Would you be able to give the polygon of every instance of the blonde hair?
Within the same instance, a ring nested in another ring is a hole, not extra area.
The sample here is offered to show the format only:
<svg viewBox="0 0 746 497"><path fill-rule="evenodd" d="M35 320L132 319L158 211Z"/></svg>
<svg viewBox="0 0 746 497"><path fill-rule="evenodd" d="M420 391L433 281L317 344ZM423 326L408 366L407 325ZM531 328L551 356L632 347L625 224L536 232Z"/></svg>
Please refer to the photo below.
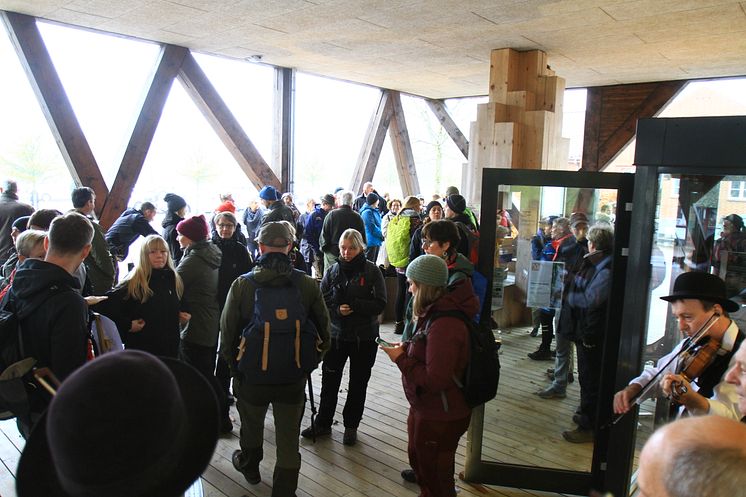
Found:
<svg viewBox="0 0 746 497"><path fill-rule="evenodd" d="M134 268L118 286L127 286L127 298L131 298L144 304L154 293L148 284L152 273L152 267L150 262L149 255L152 250L165 250L167 254L166 267L174 273L176 291L178 298L181 298L183 291L183 283L181 278L174 268L173 262L169 248L165 240L160 235L149 235L144 240L141 246L139 256Z"/></svg>
<svg viewBox="0 0 746 497"><path fill-rule="evenodd" d="M416 211L420 210L422 203L418 197L414 196L407 196L404 200L404 202L402 206L402 210L407 209L412 209Z"/></svg>
<svg viewBox="0 0 746 497"><path fill-rule="evenodd" d="M361 251L365 250L366 246L365 242L363 240L361 233L353 228L349 228L342 233L340 237L339 244L340 250L342 245L345 240L349 240L352 244L352 247L356 249Z"/></svg>
<svg viewBox="0 0 746 497"><path fill-rule="evenodd" d="M412 303L413 315L415 319L430 305L435 302L447 293L447 286L434 286L420 283L414 280L417 287L416 293L412 297Z"/></svg>

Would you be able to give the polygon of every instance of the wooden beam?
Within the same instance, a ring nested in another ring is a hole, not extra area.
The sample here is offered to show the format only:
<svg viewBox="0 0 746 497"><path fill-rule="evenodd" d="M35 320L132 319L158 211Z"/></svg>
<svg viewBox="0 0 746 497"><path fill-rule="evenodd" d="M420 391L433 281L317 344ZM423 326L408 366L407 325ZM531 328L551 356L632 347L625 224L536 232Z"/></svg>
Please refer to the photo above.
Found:
<svg viewBox="0 0 746 497"><path fill-rule="evenodd" d="M294 172L293 167L294 161L293 146L295 91L294 93L295 71L289 68L275 67L274 105L274 131L272 168L276 175L279 171L283 191L292 191L294 186Z"/></svg>
<svg viewBox="0 0 746 497"><path fill-rule="evenodd" d="M666 82L645 83L626 85L619 85L589 89L589 95L594 101L586 111L586 128L597 121L595 139L593 130L586 129L586 138L591 137L590 141L584 143L582 170L600 171L605 168L635 136L637 120L656 116L686 85L688 81L664 81ZM588 116L595 112L599 117Z"/></svg>
<svg viewBox="0 0 746 497"><path fill-rule="evenodd" d="M445 103L441 100L425 99L425 101L437 118L440 123L467 160L469 156L469 143L465 136L464 136L448 111Z"/></svg>
<svg viewBox="0 0 746 497"><path fill-rule="evenodd" d="M350 184L350 190L354 192L362 191L363 183L372 181L380 156L386 133L392 116L391 93L387 90L382 90L378 105L371 118L356 165Z"/></svg>
<svg viewBox="0 0 746 497"><path fill-rule="evenodd" d="M239 124L191 54L186 54L177 77L182 83L185 89L256 189L260 189L267 184L281 190L282 186L280 181L268 165Z"/></svg>
<svg viewBox="0 0 746 497"><path fill-rule="evenodd" d="M582 154L581 169L585 171L599 171L599 168L600 128L602 108L602 88L596 87L587 88L584 133L583 150Z"/></svg>
<svg viewBox="0 0 746 497"><path fill-rule="evenodd" d="M166 44L161 50L158 61L147 92L144 97L140 112L136 121L109 195L103 201L99 200L100 212L99 211L100 224L107 230L125 209L130 199L132 192L140 174L159 122L174 80L184 59L189 52L186 48Z"/></svg>
<svg viewBox="0 0 746 497"><path fill-rule="evenodd" d="M10 36L11 41L22 65L65 162L76 185L90 187L95 191L97 198L105 199L109 191L71 105L39 31L34 17L10 12L1 12L0 14Z"/></svg>
<svg viewBox="0 0 746 497"><path fill-rule="evenodd" d="M392 117L389 126L389 135L392 143L398 173L404 196L420 194L420 189L413 154L399 92L390 90L391 95L392 113Z"/></svg>

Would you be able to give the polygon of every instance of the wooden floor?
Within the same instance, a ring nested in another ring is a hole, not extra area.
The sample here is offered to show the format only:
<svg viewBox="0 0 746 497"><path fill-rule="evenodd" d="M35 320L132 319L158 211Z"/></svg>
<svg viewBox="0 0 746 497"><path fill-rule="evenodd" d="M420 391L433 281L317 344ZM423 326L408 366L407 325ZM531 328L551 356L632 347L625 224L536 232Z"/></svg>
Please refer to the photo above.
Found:
<svg viewBox="0 0 746 497"><path fill-rule="evenodd" d="M400 471L407 466L406 442L407 438L405 423L408 405L402 391L399 372L383 352L379 353L368 391L365 414L359 430L359 442L354 448L341 445L343 426L335 424L331 438L317 440L317 444L301 439L302 467L297 495L301 497L344 496L418 496L418 486L401 481ZM569 386L567 399L542 400L533 393L549 384L544 372L553 363L530 361L525 354L538 346L538 338L529 337L525 329L516 329L502 335L501 359L503 370L498 398L486 406L483 459L567 469L588 469L593 444L571 444L563 440L560 431L573 428L571 416L578 403L577 382ZM211 497L269 496L272 471L275 460L274 433L271 415L267 419L265 436L264 459L260 466L263 482L255 486L249 485L231 465L231 455L238 447L238 429L240 421L234 408L235 428L232 435L220 439L210 465L202 476L205 495ZM15 497L14 476L23 441L17 432L13 421L0 422L0 497ZM457 479L460 497L502 496L507 497L556 496L561 494L497 487L473 486ZM457 472L464 468L465 436L457 452ZM390 325L383 325L381 334L385 339L396 340ZM313 374L317 402L320 389L320 371ZM344 401L347 392L343 388L339 401ZM341 404L336 419L341 420ZM301 426L308 426L307 416Z"/></svg>

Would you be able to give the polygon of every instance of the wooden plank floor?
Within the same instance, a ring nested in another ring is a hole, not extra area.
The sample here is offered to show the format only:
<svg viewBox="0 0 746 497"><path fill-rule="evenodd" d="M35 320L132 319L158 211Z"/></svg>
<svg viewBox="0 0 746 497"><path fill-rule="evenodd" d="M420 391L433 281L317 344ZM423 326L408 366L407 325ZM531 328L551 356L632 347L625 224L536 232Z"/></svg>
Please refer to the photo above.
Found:
<svg viewBox="0 0 746 497"><path fill-rule="evenodd" d="M297 495L303 497L342 496L346 497L369 496L418 496L418 486L401 481L400 470L408 466L406 448L406 420L408 405L402 391L399 371L380 351L369 387L365 413L360 427L358 444L352 448L342 445L341 409L346 395L346 375L336 415L341 424L335 424L331 438L319 439L315 444L302 438L301 443L302 466ZM578 402L577 382L569 386L567 399L542 400L533 393L548 384L543 373L553 363L531 361L525 355L536 348L538 341L521 328L502 334L501 358L503 369L498 397L486 406L483 459L558 468L585 469L590 465L591 444L569 444L562 439L561 430L573 428L570 418ZM270 413L265 424L264 459L260 465L263 481L258 486L249 485L231 465L231 455L238 447L239 419L234 407L232 414L235 420L233 434L220 439L210 465L202 476L205 497L270 497L272 471L275 461L275 436ZM0 423L0 497L15 497L14 476L23 441L16 430L13 420ZM494 496L511 497L547 497L561 494L488 486L475 486L456 480L460 497ZM462 470L465 454L465 437L463 437L457 455L457 472ZM391 325L383 325L381 334L385 339L396 340ZM317 403L320 390L320 371L313 374ZM310 411L308 407L301 426L308 426Z"/></svg>

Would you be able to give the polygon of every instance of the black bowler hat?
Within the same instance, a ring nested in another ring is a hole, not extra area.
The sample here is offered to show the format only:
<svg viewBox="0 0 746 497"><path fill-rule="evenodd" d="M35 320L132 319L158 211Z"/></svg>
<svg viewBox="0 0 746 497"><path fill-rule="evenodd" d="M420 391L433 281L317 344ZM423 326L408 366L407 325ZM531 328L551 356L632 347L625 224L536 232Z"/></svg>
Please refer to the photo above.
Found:
<svg viewBox="0 0 746 497"><path fill-rule="evenodd" d="M741 307L735 302L728 299L725 284L719 277L708 273L700 272L686 272L678 276L674 283L674 289L671 295L660 297L662 300L671 301L686 299L695 299L713 302L721 305L726 312L737 312Z"/></svg>
<svg viewBox="0 0 746 497"><path fill-rule="evenodd" d="M208 466L217 442L219 413L216 397L209 383L191 366L171 358L157 358L145 352L130 350L102 356L82 367L65 380L45 413L34 428L22 453L17 472L17 488L19 497L180 497Z"/></svg>

